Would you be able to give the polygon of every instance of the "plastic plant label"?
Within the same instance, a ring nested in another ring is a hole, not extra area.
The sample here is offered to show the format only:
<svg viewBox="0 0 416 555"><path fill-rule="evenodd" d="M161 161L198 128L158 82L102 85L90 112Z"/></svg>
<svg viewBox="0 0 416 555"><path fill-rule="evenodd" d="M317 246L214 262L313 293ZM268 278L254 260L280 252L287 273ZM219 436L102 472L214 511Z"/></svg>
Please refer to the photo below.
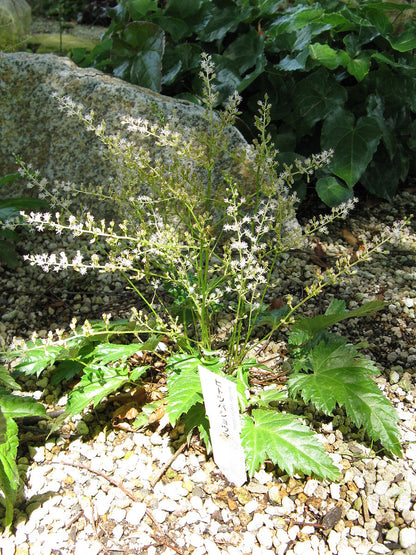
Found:
<svg viewBox="0 0 416 555"><path fill-rule="evenodd" d="M236 384L214 373L199 365L199 373L206 411L210 425L210 436L212 445L214 461L226 478L238 487L245 483L247 479L245 467L245 456L240 437L241 428Z"/></svg>

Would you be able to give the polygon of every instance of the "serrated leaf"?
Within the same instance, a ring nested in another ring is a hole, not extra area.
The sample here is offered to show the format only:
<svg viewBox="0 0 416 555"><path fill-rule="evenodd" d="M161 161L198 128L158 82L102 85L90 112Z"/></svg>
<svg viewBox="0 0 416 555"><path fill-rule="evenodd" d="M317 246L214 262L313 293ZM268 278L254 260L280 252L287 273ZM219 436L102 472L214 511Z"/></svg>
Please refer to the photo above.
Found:
<svg viewBox="0 0 416 555"><path fill-rule="evenodd" d="M122 345L110 343L99 343L89 355L94 363L100 363L104 365L113 362L121 360L124 361L129 357L143 349L143 344L136 344Z"/></svg>
<svg viewBox="0 0 416 555"><path fill-rule="evenodd" d="M305 332L310 336L335 324L346 319L358 317L368 316L375 312L383 309L386 305L386 303L382 301L370 301L355 309L348 311L345 310L345 303L339 301L334 299L330 304L325 314L312 317L307 317L299 319L292 328L292 332L299 330Z"/></svg>
<svg viewBox="0 0 416 555"><path fill-rule="evenodd" d="M128 368L116 368L99 365L91 365L83 370L85 373L78 385L73 389L68 398L66 413L70 415L80 414L91 402L94 407L107 396L117 390L129 381Z"/></svg>
<svg viewBox="0 0 416 555"><path fill-rule="evenodd" d="M197 403L191 407L184 418L185 434L189 443L193 430L197 428L204 443L208 454L210 453L212 449L209 431L209 421L206 414L205 407L202 403Z"/></svg>
<svg viewBox="0 0 416 555"><path fill-rule="evenodd" d="M345 407L347 415L357 427L364 427L369 435L373 440L380 440L387 449L396 455L400 455L401 451L399 439L399 433L396 423L398 418L394 408L369 376L379 372L370 359L358 355L357 350L352 346L320 342L309 354L308 358L300 363L308 373L296 373L289 378L288 387L291 396L301 395L305 402L312 402L320 410L327 414L331 414L337 404Z"/></svg>
<svg viewBox="0 0 416 555"><path fill-rule="evenodd" d="M253 329L264 325L269 326L273 328L279 324L280 320L289 314L290 310L289 306L284 306L280 308L261 312L257 315L252 324Z"/></svg>
<svg viewBox="0 0 416 555"><path fill-rule="evenodd" d="M42 416L46 414L45 407L30 397L26 397L15 395L0 387L0 407L2 412L6 418L19 418L29 416Z"/></svg>
<svg viewBox="0 0 416 555"><path fill-rule="evenodd" d="M300 471L306 474L314 474L322 478L333 480L337 479L340 473L321 444L317 440L313 432L299 421L294 415L284 414L269 410L255 409L252 413L252 417L245 415L242 420L241 440L245 452L249 475L253 476L255 472L266 459L270 459L291 476Z"/></svg>
<svg viewBox="0 0 416 555"><path fill-rule="evenodd" d="M198 370L198 365L201 364L201 360L191 355L181 354L170 357L167 369L168 376L167 381L169 393L167 400L167 412L169 417L169 421L174 425L182 414L186 413L197 403L203 403L203 398L201 385Z"/></svg>
<svg viewBox="0 0 416 555"><path fill-rule="evenodd" d="M30 350L15 367L14 370L20 373L29 375L36 374L39 376L43 370L53 365L59 354L63 351L63 347L54 347L50 346L46 348L42 347Z"/></svg>
<svg viewBox="0 0 416 555"><path fill-rule="evenodd" d="M272 389L261 390L250 398L249 404L253 406L256 405L261 408L269 408L275 404L279 403L287 398L287 389L279 389L274 388Z"/></svg>
<svg viewBox="0 0 416 555"><path fill-rule="evenodd" d="M18 429L17 425L12 418L6 418L6 428L4 431L4 420L3 423L3 440L0 444L0 488L4 493L6 509L5 524L6 530L11 526L13 518L13 509L20 480L16 462L18 443Z"/></svg>
<svg viewBox="0 0 416 555"><path fill-rule="evenodd" d="M5 367L0 365L0 385L3 385L11 389L18 390L22 389L21 388L21 387L13 378Z"/></svg>
<svg viewBox="0 0 416 555"><path fill-rule="evenodd" d="M349 187L353 187L358 181L372 159L377 149L381 136L381 132L376 119L370 116L361 117L355 122L354 114L346 110L339 108L327 116L323 125L321 137L321 147L325 149L334 148L334 154L328 167L333 173L345 181Z"/></svg>

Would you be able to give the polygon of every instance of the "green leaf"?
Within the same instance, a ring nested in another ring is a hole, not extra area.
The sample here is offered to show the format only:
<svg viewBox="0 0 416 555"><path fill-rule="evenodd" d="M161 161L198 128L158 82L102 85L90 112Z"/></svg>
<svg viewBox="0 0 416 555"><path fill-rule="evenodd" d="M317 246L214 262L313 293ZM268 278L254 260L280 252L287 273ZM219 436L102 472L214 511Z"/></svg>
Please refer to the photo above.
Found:
<svg viewBox="0 0 416 555"><path fill-rule="evenodd" d="M18 428L13 419L1 415L0 422L2 440L0 443L0 488L4 494L6 508L5 523L5 527L8 531L12 523L13 517L13 508L16 500L18 488L20 483L20 478L16 462L18 443Z"/></svg>
<svg viewBox="0 0 416 555"><path fill-rule="evenodd" d="M381 132L376 119L368 116L360 117L356 123L353 113L339 108L328 115L323 125L321 137L321 147L325 149L334 148L334 154L328 167L333 173L344 180L349 187L353 187L358 181L372 159L381 138Z"/></svg>
<svg viewBox="0 0 416 555"><path fill-rule="evenodd" d="M0 365L0 385L3 385L11 389L17 390L21 390L21 386L13 379L9 372L5 367Z"/></svg>
<svg viewBox="0 0 416 555"><path fill-rule="evenodd" d="M53 365L64 348L57 346L56 347L50 346L48 347L41 347L30 350L14 368L15 371L29 375L36 374L39 376L43 370Z"/></svg>
<svg viewBox="0 0 416 555"><path fill-rule="evenodd" d="M329 73L326 69L321 68L302 79L296 86L292 100L295 113L297 132L302 134L309 133L316 123L329 117L328 115L341 108L345 103L347 99L347 92L344 87L338 84L334 76ZM336 146L332 144L327 148Z"/></svg>
<svg viewBox="0 0 416 555"><path fill-rule="evenodd" d="M386 305L386 303L379 301L370 301L355 309L348 311L345 308L345 302L334 299L331 302L327 310L324 315L319 315L312 317L307 317L299 319L292 327L292 333L299 330L305 332L310 337L318 332L346 319L358 317L369 316L375 312L383 309Z"/></svg>
<svg viewBox="0 0 416 555"><path fill-rule="evenodd" d="M130 380L127 367L111 367L100 365L92 365L84 369L85 373L78 385L73 389L68 398L67 408L66 413L70 415L80 414L91 402L94 407L110 394L116 391ZM143 373L149 367L141 367Z"/></svg>
<svg viewBox="0 0 416 555"><path fill-rule="evenodd" d="M19 173L13 173L15 174L10 174L0 177L0 186L7 184L13 184L14 180L20 177Z"/></svg>
<svg viewBox="0 0 416 555"><path fill-rule="evenodd" d="M333 70L340 66L340 65L345 67L351 61L350 58L346 52L342 50L337 50L333 48L326 44L317 43L309 45L309 49L310 55L313 60L317 61L325 67L331 70Z"/></svg>
<svg viewBox="0 0 416 555"><path fill-rule="evenodd" d="M170 357L167 367L167 381L169 393L168 396L167 411L170 422L174 425L182 414L186 413L197 403L203 403L203 398L201 385L198 371L198 367L201 363L200 359L194 356L185 354L180 354Z"/></svg>
<svg viewBox="0 0 416 555"><path fill-rule="evenodd" d="M89 355L93 362L105 365L111 362L122 360L123 362L132 355L143 350L143 344L136 344L122 345L110 343L99 343Z"/></svg>
<svg viewBox="0 0 416 555"><path fill-rule="evenodd" d="M0 387L0 407L2 412L6 418L20 418L28 416L42 416L46 414L45 407L30 397L26 397L15 395Z"/></svg>
<svg viewBox="0 0 416 555"><path fill-rule="evenodd" d="M254 395L250 397L249 404L252 406L257 406L261 408L269 408L279 403L287 398L287 389L279 389L273 388L271 389L263 389Z"/></svg>
<svg viewBox="0 0 416 555"><path fill-rule="evenodd" d="M79 362L69 359L70 360L65 360L56 364L56 368L50 382L51 386L57 385L65 380L68 381L74 377L81 373L85 366L85 365Z"/></svg>
<svg viewBox="0 0 416 555"><path fill-rule="evenodd" d="M13 244L6 240L0 239L0 260L4 262L8 266L13 269L18 267L20 263L20 258Z"/></svg>
<svg viewBox="0 0 416 555"><path fill-rule="evenodd" d="M317 440L313 432L296 419L294 415L278 413L270 410L256 409L252 411L252 417L245 415L243 417L241 438L246 457L249 475L253 476L255 472L266 459L270 459L283 470L292 476L297 472L302 472L306 474L314 474L322 478L333 480L337 479L340 473L321 444Z"/></svg>
<svg viewBox="0 0 416 555"><path fill-rule="evenodd" d="M402 32L399 36L387 38L392 47L396 50L400 52L406 52L412 50L416 48L416 29L414 26Z"/></svg>
<svg viewBox="0 0 416 555"><path fill-rule="evenodd" d="M361 356L354 347L343 344L321 343L313 349L306 360L300 363L308 373L297 372L288 379L289 394L294 397L299 393L304 401L314 403L317 408L327 414L331 414L337 404L345 407L347 415L357 427L364 427L369 435L373 440L380 440L385 447L395 455L401 455L401 449L397 424L398 417L394 408L369 376L378 372L371 360Z"/></svg>
<svg viewBox="0 0 416 555"><path fill-rule="evenodd" d="M371 57L364 52L359 54L356 58L349 60L346 66L348 72L355 77L358 82L363 81L368 74L370 70L371 62Z"/></svg>
<svg viewBox="0 0 416 555"><path fill-rule="evenodd" d="M158 92L161 86L161 78L162 58L164 50L164 32L159 26L153 23L134 21L126 26L121 38L114 37L111 55L114 66L114 75L129 82L151 89Z"/></svg>
<svg viewBox="0 0 416 555"><path fill-rule="evenodd" d="M212 449L209 431L209 421L205 411L205 407L203 403L195 403L188 411L183 419L185 428L184 432L187 437L187 441L189 442L193 431L197 428L204 443L208 454L210 453Z"/></svg>
<svg viewBox="0 0 416 555"><path fill-rule="evenodd" d="M332 176L318 179L316 185L316 191L320 199L329 207L335 207L344 202L353 198L353 191L340 183L338 179Z"/></svg>
<svg viewBox="0 0 416 555"><path fill-rule="evenodd" d="M268 326L272 328L278 326L280 321L289 314L290 310L288 306L281 307L283 308L264 311L262 311L257 315L253 321L252 326L253 329L263 326Z"/></svg>
<svg viewBox="0 0 416 555"><path fill-rule="evenodd" d="M227 58L234 63L240 75L242 75L257 64L259 58L263 56L264 48L264 40L255 29L251 29L248 33L238 36L226 49L223 54Z"/></svg>
<svg viewBox="0 0 416 555"><path fill-rule="evenodd" d="M209 10L206 19L202 19L201 24L194 26L198 34L198 42L208 42L220 41L231 31L237 27L240 22L245 20L250 13L251 9L242 9L233 3L228 3L228 6L223 0L223 4L221 6L217 6L213 3L209 6Z"/></svg>

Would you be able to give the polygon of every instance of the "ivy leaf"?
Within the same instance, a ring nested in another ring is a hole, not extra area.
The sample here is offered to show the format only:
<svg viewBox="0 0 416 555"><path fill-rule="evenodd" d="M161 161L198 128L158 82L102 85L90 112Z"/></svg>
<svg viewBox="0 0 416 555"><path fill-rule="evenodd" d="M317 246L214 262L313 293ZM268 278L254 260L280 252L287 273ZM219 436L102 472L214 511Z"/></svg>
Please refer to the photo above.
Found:
<svg viewBox="0 0 416 555"><path fill-rule="evenodd" d="M354 114L339 107L327 116L323 125L321 139L321 147L325 149L334 148L334 154L328 167L333 173L345 181L349 187L353 187L358 181L372 159L380 140L382 134L376 119L370 116L361 117L355 122Z"/></svg>
<svg viewBox="0 0 416 555"><path fill-rule="evenodd" d="M133 21L126 26L122 34L121 38L117 37L113 38L111 57L114 64L114 75L131 83L137 84L155 91L160 91L161 83L161 78L162 60L164 49L164 32L159 26L153 23L140 21Z"/></svg>
<svg viewBox="0 0 416 555"><path fill-rule="evenodd" d="M310 133L315 124L328 118L328 114L341 109L344 105L347 99L347 91L336 80L334 75L324 68L321 67L297 83L293 95L292 101L296 119L296 129L298 134ZM328 148L336 146L332 143Z"/></svg>
<svg viewBox="0 0 416 555"><path fill-rule="evenodd" d="M299 471L309 474L314 474L322 478L333 480L339 478L339 470L334 464L322 445L318 442L311 430L298 421L294 415L278 413L270 410L254 409L251 416L243 416L241 437L243 447L245 451L249 475L253 476L255 472L264 461L269 458L283 470L292 476Z"/></svg>
<svg viewBox="0 0 416 555"><path fill-rule="evenodd" d="M312 402L320 410L327 414L331 414L337 404L345 407L347 415L358 428L364 426L370 437L374 440L380 440L387 449L397 456L401 454L398 429L396 424L398 417L393 407L369 375L379 373L372 361L358 354L356 347L337 342L333 343L320 342L310 353L308 357L297 364L306 372L297 372L288 379L289 394L293 397L299 393L305 402Z"/></svg>
<svg viewBox="0 0 416 555"><path fill-rule="evenodd" d="M336 177L332 176L317 179L316 187L316 191L320 199L329 207L335 207L344 202L353 198L353 191L342 184L340 182Z"/></svg>

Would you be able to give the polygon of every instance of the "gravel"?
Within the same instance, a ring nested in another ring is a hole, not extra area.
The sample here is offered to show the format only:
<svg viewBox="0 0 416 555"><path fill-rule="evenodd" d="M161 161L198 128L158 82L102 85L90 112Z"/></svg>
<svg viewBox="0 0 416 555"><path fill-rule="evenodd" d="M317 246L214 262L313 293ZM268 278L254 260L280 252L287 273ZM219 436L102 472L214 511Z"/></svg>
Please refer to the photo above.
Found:
<svg viewBox="0 0 416 555"><path fill-rule="evenodd" d="M307 307L307 313L324 310L332 297L345 299L349 309L379 297L388 303L385 310L365 319L339 324L337 330L355 342L367 341L366 354L376 361L382 373L375 380L397 409L403 449L402 459L389 459L368 443L339 410L331 421L311 410L306 417L318 432L335 464L342 470L342 479L336 484L301 476L289 477L267 464L239 489L226 481L197 440L177 457L154 486L152 481L180 443L169 427L133 432L111 426L111 415L106 404L65 423L54 435L46 439L44 422L37 423L36 428L22 425L18 461L25 483L15 514L15 527L11 536L0 538L2 555L97 554L220 554L291 555L416 553L416 439L415 384L416 340L416 236L414 222L412 232L404 244L394 244L339 285L328 290L323 297ZM98 317L105 311L121 316L131 305L131 295L117 276L79 276L71 274L45 274L22 263L15 271L0 266L0 334L7 344L13 335L27 338L36 329L41 337L50 329L66 326L76 312L80 319ZM392 205L360 206L345 224L331 226L329 236L319 240L329 258L352 249L342 238L343 226L360 240L369 239L384 225L416 211L416 195L403 192ZM313 252L313 242L308 250L286 256L276 297L289 292L299 297L316 268L309 253ZM47 374L30 379L26 385L53 410L65 406L65 389L48 386ZM44 252L58 239L50 236L22 234L21 252ZM71 239L63 239L65 248L77 250ZM278 352L278 339L268 345L270 352Z"/></svg>

